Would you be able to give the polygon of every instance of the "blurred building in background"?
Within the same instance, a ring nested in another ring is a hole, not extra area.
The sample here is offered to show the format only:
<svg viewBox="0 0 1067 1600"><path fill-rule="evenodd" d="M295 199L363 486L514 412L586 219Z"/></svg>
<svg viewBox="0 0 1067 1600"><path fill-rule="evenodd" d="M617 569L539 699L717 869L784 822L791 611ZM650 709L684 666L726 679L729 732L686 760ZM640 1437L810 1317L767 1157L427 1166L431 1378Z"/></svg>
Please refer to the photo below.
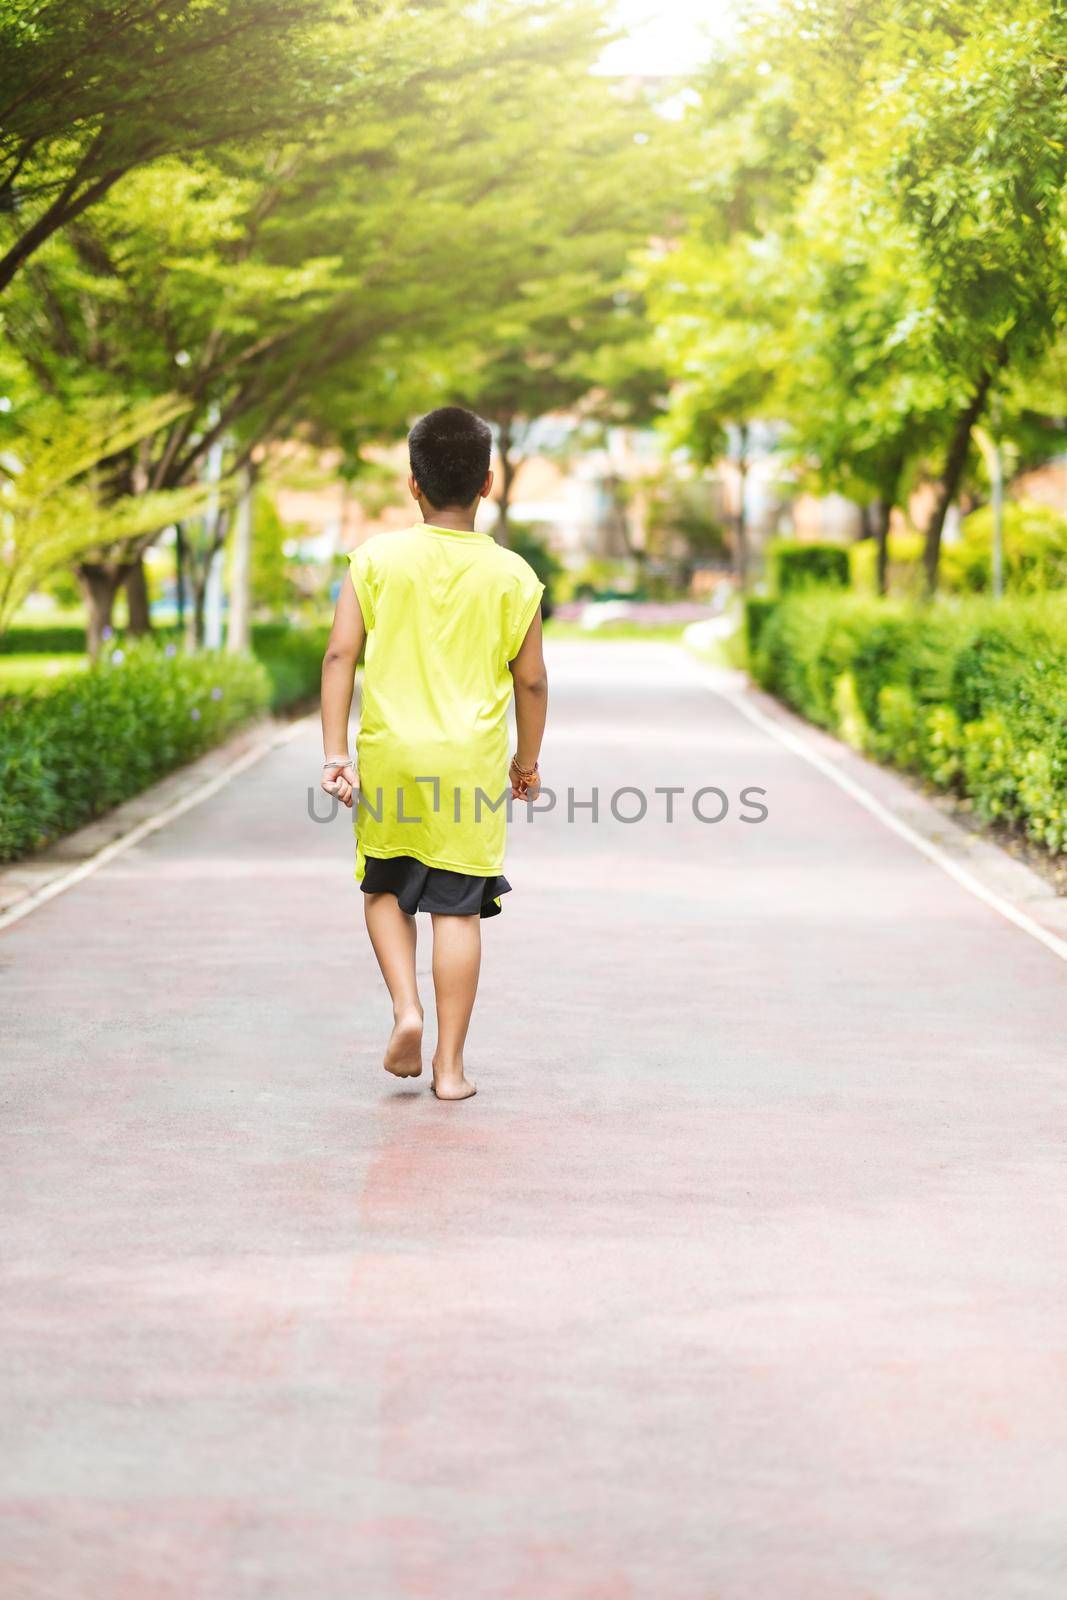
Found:
<svg viewBox="0 0 1067 1600"><path fill-rule="evenodd" d="M777 537L847 544L864 537L870 527L865 509L840 494L811 494L782 466L774 425L754 425L743 452L733 449L706 471L697 470L681 453L671 454L655 430L613 426L589 436L575 417L547 418L532 431L513 482L509 522L545 542L567 568L577 569L590 562L687 562L695 588L701 588L700 572L728 570L742 508L753 572L761 570L768 544ZM288 554L307 565L326 564L376 533L408 526L417 514L407 493L407 448L402 443L367 450L364 468L354 479L344 477L341 454L290 443L275 450L266 465L279 515L289 531ZM1016 485L1021 494L1067 513L1067 457L1022 476ZM913 495L909 513L914 526L924 526L934 489L921 485ZM676 517L680 531L664 524L663 502L686 500L688 513ZM497 488L479 523L492 532ZM950 544L958 532L959 517L954 507L944 533ZM703 519L704 534L694 537L694 525ZM905 522L897 511L894 525L902 531Z"/></svg>

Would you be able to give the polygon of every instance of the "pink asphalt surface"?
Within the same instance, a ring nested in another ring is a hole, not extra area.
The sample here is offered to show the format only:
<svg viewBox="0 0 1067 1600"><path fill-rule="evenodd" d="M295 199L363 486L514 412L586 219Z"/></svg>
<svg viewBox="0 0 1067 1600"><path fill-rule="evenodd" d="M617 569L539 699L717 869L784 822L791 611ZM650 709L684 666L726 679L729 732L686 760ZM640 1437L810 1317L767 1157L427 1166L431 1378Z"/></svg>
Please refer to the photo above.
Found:
<svg viewBox="0 0 1067 1600"><path fill-rule="evenodd" d="M1067 1591L1067 1247L1063 1170L1067 1016L1064 968L697 680L670 648L637 643L557 646L545 774L560 791L718 784L735 804L719 826L701 825L681 797L669 826L659 797L643 824L556 814L513 825L505 915L486 926L483 989L468 1056L478 1098L458 1107L388 1080L378 1067L388 1008L359 923L348 817L316 827L305 810L321 754L312 728L219 794L14 927L0 941L5 1017L0 1592L6 1600L808 1600L1060 1600ZM735 796L748 783L768 790L766 824L738 823Z"/></svg>

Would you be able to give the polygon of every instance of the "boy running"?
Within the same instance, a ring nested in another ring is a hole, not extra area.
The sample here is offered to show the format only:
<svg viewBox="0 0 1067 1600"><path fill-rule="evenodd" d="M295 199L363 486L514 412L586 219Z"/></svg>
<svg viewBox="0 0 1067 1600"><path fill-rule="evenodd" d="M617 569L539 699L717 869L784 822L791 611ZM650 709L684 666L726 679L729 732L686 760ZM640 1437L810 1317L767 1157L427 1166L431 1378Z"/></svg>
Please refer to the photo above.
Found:
<svg viewBox="0 0 1067 1600"><path fill-rule="evenodd" d="M386 1070L400 1077L420 1075L423 1017L416 981L416 911L432 915L437 1044L433 1060L433 1089L440 1099L460 1100L476 1093L464 1072L463 1049L479 978L481 918L496 915L510 886L502 875L506 838L506 796L532 801L539 789L538 760L547 710L547 678L542 651L540 604L543 586L525 560L474 529L477 504L491 492L491 431L483 420L460 407L443 407L422 418L410 431L410 489L424 520L407 530L373 536L350 555L350 577L339 597L322 673L323 788L356 809L356 877L361 881L368 934L393 1003L394 1027L383 1059ZM356 664L366 646L357 762L348 754L348 726ZM508 769L506 712L514 692L517 747Z"/></svg>

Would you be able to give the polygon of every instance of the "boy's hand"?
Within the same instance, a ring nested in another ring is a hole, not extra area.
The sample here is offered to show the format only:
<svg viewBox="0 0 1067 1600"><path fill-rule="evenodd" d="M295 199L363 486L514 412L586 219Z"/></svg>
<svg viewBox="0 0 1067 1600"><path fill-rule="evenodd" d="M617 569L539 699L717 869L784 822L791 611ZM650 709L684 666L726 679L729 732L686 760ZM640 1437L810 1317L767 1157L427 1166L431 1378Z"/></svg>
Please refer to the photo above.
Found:
<svg viewBox="0 0 1067 1600"><path fill-rule="evenodd" d="M323 763L321 786L324 791L339 798L345 806L352 809L354 792L358 790L358 773L354 763L348 757Z"/></svg>
<svg viewBox="0 0 1067 1600"><path fill-rule="evenodd" d="M518 764L517 759L513 757L509 769L512 798L534 801L540 792L541 782L537 763L531 768L523 768Z"/></svg>

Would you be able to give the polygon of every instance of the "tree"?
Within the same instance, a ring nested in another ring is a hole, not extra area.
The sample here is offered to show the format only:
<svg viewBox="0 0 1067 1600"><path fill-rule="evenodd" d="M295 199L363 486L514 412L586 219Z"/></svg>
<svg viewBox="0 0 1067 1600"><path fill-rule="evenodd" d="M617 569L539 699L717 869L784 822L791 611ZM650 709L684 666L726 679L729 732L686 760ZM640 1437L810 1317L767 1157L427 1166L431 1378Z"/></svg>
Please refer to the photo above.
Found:
<svg viewBox="0 0 1067 1600"><path fill-rule="evenodd" d="M706 485L698 478L681 478L672 471L660 471L638 486L646 496L645 524L646 528L645 555L659 561L672 560L677 561L679 584L688 587L698 562L720 563L727 554L725 531L709 507Z"/></svg>
<svg viewBox="0 0 1067 1600"><path fill-rule="evenodd" d="M867 511L876 543L876 589L886 593L889 527L893 510L901 503L915 464L940 446L950 394L932 344L928 286L917 271L909 241L902 228L855 213L850 204L851 188L829 164L812 184L798 208L796 234L790 251L792 312L783 352L781 403L789 427L783 446L816 489L844 492Z"/></svg>
<svg viewBox="0 0 1067 1600"><path fill-rule="evenodd" d="M164 526L195 510L200 493L195 489L114 497L104 491L110 462L122 452L139 444L180 412L180 403L164 400L133 407L118 415L98 405L75 419L51 405L38 405L20 419L17 448L0 451L0 633L6 630L23 601L52 573L105 542L116 549L133 549L146 534L154 538ZM91 632L89 646L95 654L102 640Z"/></svg>
<svg viewBox="0 0 1067 1600"><path fill-rule="evenodd" d="M532 315L520 335L508 328L505 343L493 342L488 353L471 358L471 374L457 383L459 399L493 423L499 468L496 537L505 544L509 541L510 511L517 476L538 438L538 424L551 413L579 410L582 421L631 421L651 408L648 394L624 393L608 376L609 348L617 351L633 339L635 322L633 301L620 290L610 295L592 278L581 287L571 283L572 308L568 314ZM520 301L516 316L521 319L523 308Z"/></svg>
<svg viewBox="0 0 1067 1600"><path fill-rule="evenodd" d="M268 441L294 429L351 438L400 420L400 400L414 392L410 375L448 364L443 351L468 350L515 298L516 256L534 255L532 239L519 230L520 202L531 234L540 228L542 184L540 156L550 135L558 139L598 43L601 17L597 6L529 7L501 0L493 8L497 25L472 41L454 25L462 7L450 0L416 30L395 28L388 16L363 41L360 121L337 121L308 144L187 161L156 160L71 226L13 285L3 309L8 329L40 386L73 407L89 387L109 394L178 391L187 403L181 415L122 463L124 493L138 483L155 492L196 482L212 452L222 449L221 477L230 483ZM106 617L131 553L126 547L95 556L97 628ZM196 615L201 608L209 555L224 527L222 503L199 553L190 528L184 541ZM468 225L477 206L479 231ZM416 206L421 226L409 227Z"/></svg>
<svg viewBox="0 0 1067 1600"><path fill-rule="evenodd" d="M647 415L663 376L657 370L654 383L635 384L633 354L647 364L646 312L631 268L635 245L666 225L681 182L679 142L653 96L587 72L574 78L567 95L558 99L539 136L539 175L518 200L522 211L511 219L522 247L511 251L512 271L504 296L483 324L456 377L453 394L494 423L499 464L497 537L506 543L513 487L542 417L578 407L584 416L619 422Z"/></svg>
<svg viewBox="0 0 1067 1600"><path fill-rule="evenodd" d="M272 614L283 616L296 591L289 561L285 552L286 541L294 535L282 520L270 491L264 483L257 482L252 499L252 555L250 579L251 600L253 608L263 608Z"/></svg>
<svg viewBox="0 0 1067 1600"><path fill-rule="evenodd" d="M653 268L655 307L676 385L671 406L676 436L705 460L731 434L743 473L746 427L755 416L790 421L793 449L821 480L878 503L882 571L889 512L911 472L936 459L937 494L925 537L925 580L935 587L945 517L972 463L971 437L989 402L1035 366L1058 334L1067 287L1061 197L1067 170L1067 105L1061 91L1067 15L1055 0L1028 0L1008 9L991 0L894 0L873 10L849 0L790 0L753 17L731 55L706 73L692 122L707 174L689 197L684 237ZM744 566L744 525L738 527L739 565Z"/></svg>
<svg viewBox="0 0 1067 1600"><path fill-rule="evenodd" d="M691 172L679 236L649 253L645 270L650 309L664 365L674 381L666 423L668 435L704 469L728 454L738 479L733 533L734 564L740 586L748 585L750 558L746 497L753 424L778 417L784 369L783 353L793 308L786 286L791 275L792 210L816 166L817 140L800 135L792 81L764 73L759 46L744 44L734 56L717 57L697 79L697 103L685 123Z"/></svg>
<svg viewBox="0 0 1067 1600"><path fill-rule="evenodd" d="M128 173L166 155L187 155L241 142L307 131L309 123L352 104L358 80L336 46L354 43L359 7L341 0L253 0L128 0L119 6L89 0L12 0L0 13L0 220L7 251L0 257L0 292L49 238L101 200Z"/></svg>
<svg viewBox="0 0 1067 1600"><path fill-rule="evenodd" d="M1067 14L1056 0L1024 0L1008 9L993 0L894 0L870 14L843 0L788 0L776 58L810 85L827 159L851 180L854 212L861 217L880 212L904 228L928 291L932 337L950 394L952 421L946 436L937 499L926 531L924 563L928 590L936 586L942 531L968 463L972 432L1004 375L1036 364L1057 333L1067 285L1061 201L1067 170L1067 107L1062 92L1063 61L1067 52Z"/></svg>
<svg viewBox="0 0 1067 1600"><path fill-rule="evenodd" d="M690 238L656 267L651 303L660 326L666 364L676 377L668 418L669 433L704 469L727 453L738 477L733 535L735 572L741 589L748 585L751 562L746 501L753 424L779 415L784 368L782 356L790 303L783 286L780 250L775 242L739 235L726 244L714 245Z"/></svg>

